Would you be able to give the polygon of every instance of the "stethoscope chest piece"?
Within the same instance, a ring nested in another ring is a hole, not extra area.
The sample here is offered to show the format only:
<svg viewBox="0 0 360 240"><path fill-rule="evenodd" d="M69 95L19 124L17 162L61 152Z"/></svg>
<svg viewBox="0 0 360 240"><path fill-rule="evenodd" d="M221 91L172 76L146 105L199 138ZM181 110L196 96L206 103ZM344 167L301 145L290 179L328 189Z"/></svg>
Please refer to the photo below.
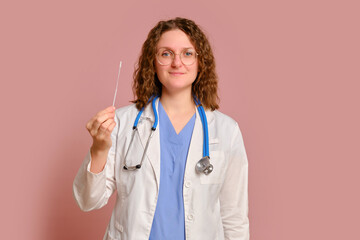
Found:
<svg viewBox="0 0 360 240"><path fill-rule="evenodd" d="M210 162L210 160L208 156L204 156L206 157L201 158L196 165L196 171L199 173L203 173L207 175L213 171L213 166Z"/></svg>

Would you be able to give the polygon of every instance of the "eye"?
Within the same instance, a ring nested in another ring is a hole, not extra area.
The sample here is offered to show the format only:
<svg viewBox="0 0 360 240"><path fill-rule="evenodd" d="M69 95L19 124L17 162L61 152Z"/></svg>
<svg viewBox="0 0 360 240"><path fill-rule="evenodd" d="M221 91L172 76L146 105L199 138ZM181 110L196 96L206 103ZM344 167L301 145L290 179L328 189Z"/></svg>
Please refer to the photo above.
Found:
<svg viewBox="0 0 360 240"><path fill-rule="evenodd" d="M172 54L172 52L168 50L164 50L161 54L162 57L170 57Z"/></svg>
<svg viewBox="0 0 360 240"><path fill-rule="evenodd" d="M195 52L191 50L186 50L186 52L185 50L183 54L184 56L185 57L191 57L195 55Z"/></svg>

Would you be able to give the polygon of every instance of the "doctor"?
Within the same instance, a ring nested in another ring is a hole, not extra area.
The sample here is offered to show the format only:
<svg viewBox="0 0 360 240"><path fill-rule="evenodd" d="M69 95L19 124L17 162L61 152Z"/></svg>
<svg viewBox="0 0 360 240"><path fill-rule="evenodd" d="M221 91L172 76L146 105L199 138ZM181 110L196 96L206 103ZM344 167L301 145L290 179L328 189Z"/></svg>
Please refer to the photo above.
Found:
<svg viewBox="0 0 360 240"><path fill-rule="evenodd" d="M76 176L73 185L74 196L80 208L85 212L100 208L107 204L109 198L116 189L116 203L104 237L105 240L125 240L141 239L164 240L205 240L224 239L249 240L248 201L248 164L242 137L238 125L234 120L218 111L217 82L214 57L208 40L199 27L191 20L180 18L160 22L150 32L144 44L134 76L133 88L136 98L133 105L116 109L109 107L99 112L85 125L93 139L93 143ZM196 165L204 155L205 146L209 147L209 154L212 171L204 173L196 170ZM200 102L205 110L205 118L198 106ZM208 142L204 141L206 131L208 135ZM132 127L137 118L136 127ZM203 122L207 124L206 130Z"/></svg>

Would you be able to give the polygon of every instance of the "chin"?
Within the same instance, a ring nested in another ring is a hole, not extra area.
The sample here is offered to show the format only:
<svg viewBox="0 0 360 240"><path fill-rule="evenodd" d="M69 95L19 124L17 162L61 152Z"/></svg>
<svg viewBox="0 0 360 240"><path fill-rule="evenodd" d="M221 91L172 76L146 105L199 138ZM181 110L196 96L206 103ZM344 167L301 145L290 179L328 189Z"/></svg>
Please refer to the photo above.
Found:
<svg viewBox="0 0 360 240"><path fill-rule="evenodd" d="M192 91L191 90L191 84L190 86L188 85L177 84L174 84L165 86L163 84L163 89L164 87L167 91L167 92L171 93L175 93L188 90Z"/></svg>

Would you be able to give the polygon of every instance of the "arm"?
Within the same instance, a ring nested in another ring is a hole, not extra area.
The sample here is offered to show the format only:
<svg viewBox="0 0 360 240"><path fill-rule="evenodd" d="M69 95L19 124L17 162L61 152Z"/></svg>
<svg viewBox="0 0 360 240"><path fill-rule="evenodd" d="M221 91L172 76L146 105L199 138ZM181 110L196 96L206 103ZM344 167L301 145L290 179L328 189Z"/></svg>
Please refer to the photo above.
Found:
<svg viewBox="0 0 360 240"><path fill-rule="evenodd" d="M220 194L220 198L221 214L224 230L225 239L230 240L248 240L249 238L248 200L248 163L245 148L240 130L237 124L236 124L231 141L231 148L229 158L229 164Z"/></svg>
<svg viewBox="0 0 360 240"><path fill-rule="evenodd" d="M115 173L114 165L115 163L115 152L118 133L119 125L119 120L115 117L115 126L111 132L110 139L111 137L111 147L107 151L106 149L100 153L97 151L93 151L93 146L86 156L77 174L73 183L73 191L74 197L81 210L85 211L89 211L100 208L107 204L109 198L116 188ZM94 170L94 166L99 169ZM100 164L99 162L104 162Z"/></svg>

